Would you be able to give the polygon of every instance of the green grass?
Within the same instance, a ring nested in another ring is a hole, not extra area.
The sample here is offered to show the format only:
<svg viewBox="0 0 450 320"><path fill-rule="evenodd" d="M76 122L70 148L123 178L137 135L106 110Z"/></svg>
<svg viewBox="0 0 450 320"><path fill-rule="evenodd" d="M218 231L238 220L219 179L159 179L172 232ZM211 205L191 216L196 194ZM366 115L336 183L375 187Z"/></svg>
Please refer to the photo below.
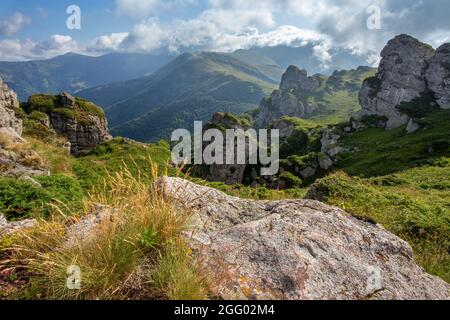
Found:
<svg viewBox="0 0 450 320"><path fill-rule="evenodd" d="M136 176L139 172L146 174L150 174L150 160L154 163L162 167L170 160L170 149L167 143L162 141L156 144L145 144L139 143L123 138L117 138L104 143L85 156L71 159L74 174L84 189L89 190L103 185L105 176L107 172L113 173L122 170L125 165Z"/></svg>
<svg viewBox="0 0 450 320"><path fill-rule="evenodd" d="M19 180L12 178L0 178L0 210L8 220L17 220L32 217L48 217L53 210L51 205L64 204L61 209L67 214L70 214L72 210L79 210L82 205L82 201L85 194L78 181L70 177L59 175L52 175L54 176L35 177L35 180L41 183L42 187L36 186L26 181Z"/></svg>
<svg viewBox="0 0 450 320"><path fill-rule="evenodd" d="M33 229L23 230L1 242L2 255L7 254L7 259L2 260L0 266L22 271L20 277L26 277L27 285L13 293L16 299L79 299L84 300L147 299L206 299L208 295L206 280L196 267L193 256L182 235L189 227L190 212L179 207L158 191L152 181L156 181L158 169L152 166L151 180L145 176L133 175L125 166L122 171L106 176L105 188L96 190L91 196L86 208L95 207L98 203L114 208L109 219L105 219L97 224L92 231L92 238L83 237L67 243L66 227L82 218L85 212L80 209L77 216L69 219L56 215L47 220L39 220ZM81 271L80 290L69 290L66 285L68 278L67 270L70 265L77 265Z"/></svg>
<svg viewBox="0 0 450 320"><path fill-rule="evenodd" d="M405 127L386 131L382 129L371 128L361 132L352 133L344 136L339 142L340 146L358 150L341 154L339 158L338 167L351 175L356 175L365 177L385 175L437 161L440 157L450 155L450 110L439 110L422 119L422 123L426 123L423 128L412 134L407 134Z"/></svg>
<svg viewBox="0 0 450 320"><path fill-rule="evenodd" d="M356 216L375 221L401 238L409 242L413 248L417 262L425 268L428 272L439 276L450 283L450 190L448 186L450 182L450 166L442 167L428 167L411 169L392 175L369 179L351 177L342 172L335 173L317 181L314 185L315 189L325 197L325 202L339 207Z"/></svg>
<svg viewBox="0 0 450 320"><path fill-rule="evenodd" d="M28 118L37 121L42 120L44 116L43 114L59 114L69 119L74 119L84 125L90 125L93 121L88 117L93 116L97 117L101 120L105 120L105 115L102 109L93 103L81 98L75 97L76 105L71 109L63 107L58 96L45 94L30 95L28 102L21 104L21 108L29 115Z"/></svg>

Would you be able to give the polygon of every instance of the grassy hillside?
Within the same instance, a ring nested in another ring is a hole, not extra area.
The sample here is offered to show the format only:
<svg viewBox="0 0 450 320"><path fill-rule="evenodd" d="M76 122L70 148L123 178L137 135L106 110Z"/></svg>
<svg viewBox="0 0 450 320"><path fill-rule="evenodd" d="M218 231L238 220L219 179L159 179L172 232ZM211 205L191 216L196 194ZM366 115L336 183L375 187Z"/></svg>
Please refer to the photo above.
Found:
<svg viewBox="0 0 450 320"><path fill-rule="evenodd" d="M314 185L315 193L319 193L321 197L326 203L337 206L362 219L380 224L401 238L410 243L413 248L416 261L430 273L439 276L450 283L450 157L443 162L405 170L389 175L366 179L350 176L343 172L337 172L317 181Z"/></svg>
<svg viewBox="0 0 450 320"><path fill-rule="evenodd" d="M78 94L103 106L113 132L143 141L154 141L162 137L168 138L167 132L171 132L176 128L190 128L193 124L193 120L209 120L214 112L219 111L241 112L256 108L262 98L275 88L275 83L271 78L256 67L241 61L228 54L211 53L183 54L151 76L130 82L119 83L86 90ZM164 126L159 125L164 121ZM172 114L175 110L177 115ZM162 127L165 131L161 132Z"/></svg>
<svg viewBox="0 0 450 320"><path fill-rule="evenodd" d="M438 110L416 121L422 124L422 128L411 134L407 134L405 127L387 131L380 129L373 128L358 132L344 135L339 144L345 148L350 149L350 152L342 153L339 158L338 166L347 172L352 175L365 176L378 176L393 173L437 161L444 156L450 156L450 110Z"/></svg>

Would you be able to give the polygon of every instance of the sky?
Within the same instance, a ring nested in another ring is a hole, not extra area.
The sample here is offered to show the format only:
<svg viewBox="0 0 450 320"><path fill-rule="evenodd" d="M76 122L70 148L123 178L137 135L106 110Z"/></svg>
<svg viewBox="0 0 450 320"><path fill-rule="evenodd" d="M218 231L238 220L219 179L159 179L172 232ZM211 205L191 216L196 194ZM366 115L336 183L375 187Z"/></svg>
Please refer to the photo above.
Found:
<svg viewBox="0 0 450 320"><path fill-rule="evenodd" d="M44 59L71 52L93 55L98 55L114 52L168 53L176 54L191 51L214 51L227 52L246 48L284 45L296 47L313 45L315 55L324 63L331 60L334 49L340 48L348 50L356 56L364 57L369 64L376 64L381 50L390 38L401 33L407 33L436 47L450 40L450 1L445 0L163 0L15 0L1 0L0 5L0 61L18 61ZM66 11L71 4L80 7L80 29L68 29L67 20L73 16Z"/></svg>

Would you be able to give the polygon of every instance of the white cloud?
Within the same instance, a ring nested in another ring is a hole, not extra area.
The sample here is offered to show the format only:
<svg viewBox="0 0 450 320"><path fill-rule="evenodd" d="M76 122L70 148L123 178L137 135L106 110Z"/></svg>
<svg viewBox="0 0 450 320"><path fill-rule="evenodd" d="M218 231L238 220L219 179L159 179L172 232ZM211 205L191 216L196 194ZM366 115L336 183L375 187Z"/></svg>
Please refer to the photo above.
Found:
<svg viewBox="0 0 450 320"><path fill-rule="evenodd" d="M379 52L389 39L400 33L408 33L436 46L450 40L450 20L448 16L449 0L362 0L187 0L116 0L116 14L136 17L139 21L131 30L99 36L86 44L80 45L67 36L54 37L41 43L36 43L31 40L5 40L0 43L0 58L7 56L14 58L12 52L16 51L18 61L24 57L36 57L43 58L65 51L88 52L98 54L114 51L133 52L149 52L160 50L180 53L186 51L230 51L243 48L283 45L298 47L308 45L313 49L313 53L325 66L331 63L335 49L349 49L356 57L363 57L371 64L376 64L379 59ZM367 8L373 4L381 7L382 30L368 30L366 23L368 17ZM12 34L27 22L25 18L19 16L0 23L0 29L4 33ZM195 5L196 9L203 8L201 12L191 18L177 19L177 10L182 10L188 5ZM154 17L163 12L165 18L161 20ZM22 47L23 53L18 51Z"/></svg>
<svg viewBox="0 0 450 320"><path fill-rule="evenodd" d="M28 25L31 21L28 17L19 12L16 12L16 13L0 22L0 35L6 36L10 36L16 33L21 30L24 26Z"/></svg>
<svg viewBox="0 0 450 320"><path fill-rule="evenodd" d="M41 59L49 58L70 52L79 52L80 50L79 45L70 36L58 35L52 35L47 40L40 42L36 42L30 39L20 40L14 40L8 39L4 40L0 40L0 60L5 61L19 61Z"/></svg>
<svg viewBox="0 0 450 320"><path fill-rule="evenodd" d="M87 47L87 51L100 52L104 52L115 51L119 50L122 43L128 37L129 33L127 31L122 33L113 33L109 35L104 35L97 38L90 42Z"/></svg>
<svg viewBox="0 0 450 320"><path fill-rule="evenodd" d="M145 17L152 13L160 4L160 0L116 0L117 13L120 15L127 15L133 17L140 18Z"/></svg>

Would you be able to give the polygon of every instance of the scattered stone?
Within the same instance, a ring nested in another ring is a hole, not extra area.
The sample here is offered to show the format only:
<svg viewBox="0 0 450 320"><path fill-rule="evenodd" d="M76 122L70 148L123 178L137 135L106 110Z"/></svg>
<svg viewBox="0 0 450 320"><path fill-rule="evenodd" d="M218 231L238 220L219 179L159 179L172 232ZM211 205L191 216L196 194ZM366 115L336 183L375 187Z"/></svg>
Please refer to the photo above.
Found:
<svg viewBox="0 0 450 320"><path fill-rule="evenodd" d="M422 127L418 124L412 119L410 119L407 126L406 130L408 134L414 133L415 132L421 128Z"/></svg>
<svg viewBox="0 0 450 320"><path fill-rule="evenodd" d="M37 221L34 219L27 219L19 221L8 222L4 216L4 215L0 213L0 239L5 236L13 234L21 230L26 229L32 228L36 225Z"/></svg>
<svg viewBox="0 0 450 320"><path fill-rule="evenodd" d="M319 165L321 169L326 170L330 169L333 165L334 163L332 159L327 155L325 154L320 154L318 158Z"/></svg>
<svg viewBox="0 0 450 320"><path fill-rule="evenodd" d="M20 177L21 180L26 181L35 186L39 188L42 188L42 185L37 181L31 177L26 175Z"/></svg>
<svg viewBox="0 0 450 320"><path fill-rule="evenodd" d="M90 213L81 219L81 220L67 228L67 235L68 239L66 243L66 247L71 247L76 245L80 243L80 241L89 241L95 238L95 229L105 221L112 221L114 217L115 211L113 208L99 204L95 204L91 209Z"/></svg>
<svg viewBox="0 0 450 320"><path fill-rule="evenodd" d="M304 179L306 179L315 176L316 172L316 169L312 167L306 167L306 168L300 171L300 176Z"/></svg>
<svg viewBox="0 0 450 320"><path fill-rule="evenodd" d="M76 101L74 97L68 93L66 92L64 92L59 95L59 96L61 103L64 108L73 109L75 106L76 105Z"/></svg>

